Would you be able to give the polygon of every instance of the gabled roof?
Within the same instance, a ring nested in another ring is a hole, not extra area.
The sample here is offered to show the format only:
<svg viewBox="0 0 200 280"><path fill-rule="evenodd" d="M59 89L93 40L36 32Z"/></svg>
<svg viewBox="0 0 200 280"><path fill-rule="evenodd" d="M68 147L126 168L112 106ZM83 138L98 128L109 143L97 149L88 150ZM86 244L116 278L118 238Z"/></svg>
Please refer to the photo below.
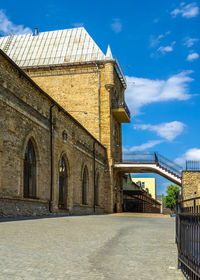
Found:
<svg viewBox="0 0 200 280"><path fill-rule="evenodd" d="M80 27L82 28L77 28L45 32L38 33L37 35L31 34L17 35L13 35L5 37L0 37L0 48L17 64L21 67L43 65L61 64L65 63L82 62L92 61L105 60L105 55L97 45L85 29L86 28Z"/></svg>
<svg viewBox="0 0 200 280"><path fill-rule="evenodd" d="M55 65L71 63L100 61L111 60L115 61L115 69L124 88L126 88L126 79L117 59L113 59L113 58L109 45L106 56L100 49L85 29L83 26L79 28L68 29L45 32L40 32L37 34L11 35L6 37L0 37L0 49L10 57L18 66L23 67Z"/></svg>

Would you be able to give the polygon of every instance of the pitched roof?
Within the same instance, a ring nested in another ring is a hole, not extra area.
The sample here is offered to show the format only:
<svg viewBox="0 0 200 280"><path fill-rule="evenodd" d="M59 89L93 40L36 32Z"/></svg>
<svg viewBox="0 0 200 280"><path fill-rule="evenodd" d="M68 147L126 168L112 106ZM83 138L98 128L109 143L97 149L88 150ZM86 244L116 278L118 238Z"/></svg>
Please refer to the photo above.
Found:
<svg viewBox="0 0 200 280"><path fill-rule="evenodd" d="M17 35L13 35L5 37L0 37L0 48L13 60L21 67L26 66L48 65L57 64L69 63L76 62L81 62L105 60L105 55L97 45L85 29L86 28L80 27L82 28L77 28L45 32L38 33L37 35L31 34Z"/></svg>

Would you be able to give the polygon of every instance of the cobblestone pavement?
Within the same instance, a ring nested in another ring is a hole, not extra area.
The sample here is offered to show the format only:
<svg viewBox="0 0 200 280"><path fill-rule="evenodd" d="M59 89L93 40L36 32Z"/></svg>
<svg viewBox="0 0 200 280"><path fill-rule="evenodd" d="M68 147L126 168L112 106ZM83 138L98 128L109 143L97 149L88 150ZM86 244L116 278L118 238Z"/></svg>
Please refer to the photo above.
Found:
<svg viewBox="0 0 200 280"><path fill-rule="evenodd" d="M176 246L174 242L174 218L165 218L124 215L103 215L101 216L85 216L48 218L2 222L0 224L0 280L64 280L76 280L81 279L94 280L127 280L176 280L183 279L181 273L176 269L177 265L176 259L177 257Z"/></svg>

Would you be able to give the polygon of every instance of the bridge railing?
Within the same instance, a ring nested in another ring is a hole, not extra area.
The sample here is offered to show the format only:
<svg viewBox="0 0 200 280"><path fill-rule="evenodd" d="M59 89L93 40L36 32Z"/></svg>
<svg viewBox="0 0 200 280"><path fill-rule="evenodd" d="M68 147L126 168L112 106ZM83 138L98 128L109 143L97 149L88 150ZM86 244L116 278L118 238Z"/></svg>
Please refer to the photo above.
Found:
<svg viewBox="0 0 200 280"><path fill-rule="evenodd" d="M166 169L180 177L182 176L182 170L183 168L172 161L171 161L162 155L157 152L147 152L143 153L129 152L124 152L124 156L123 161L125 163L155 163Z"/></svg>

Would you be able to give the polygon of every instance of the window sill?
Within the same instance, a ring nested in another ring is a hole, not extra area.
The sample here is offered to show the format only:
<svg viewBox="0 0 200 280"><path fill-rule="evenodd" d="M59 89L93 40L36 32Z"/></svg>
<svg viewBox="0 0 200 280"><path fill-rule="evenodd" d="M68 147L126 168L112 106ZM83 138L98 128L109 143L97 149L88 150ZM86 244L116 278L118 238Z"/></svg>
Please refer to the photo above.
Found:
<svg viewBox="0 0 200 280"><path fill-rule="evenodd" d="M39 197L33 197L29 196L25 196L22 198L26 199L39 200Z"/></svg>

